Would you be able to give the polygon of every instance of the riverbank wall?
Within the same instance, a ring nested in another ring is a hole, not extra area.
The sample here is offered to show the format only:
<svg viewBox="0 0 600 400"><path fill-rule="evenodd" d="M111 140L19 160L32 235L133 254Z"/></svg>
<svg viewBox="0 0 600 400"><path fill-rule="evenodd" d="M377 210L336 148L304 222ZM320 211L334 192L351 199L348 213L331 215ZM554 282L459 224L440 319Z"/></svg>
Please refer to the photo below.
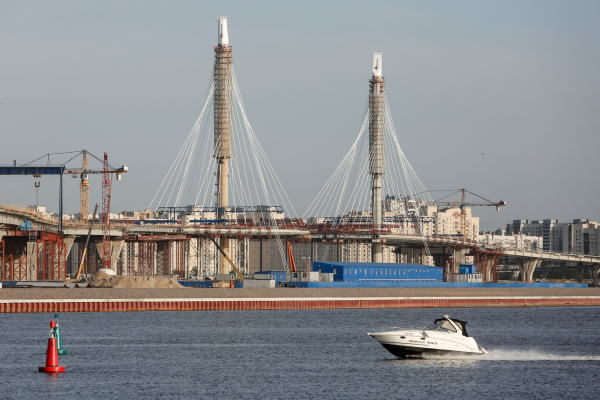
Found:
<svg viewBox="0 0 600 400"><path fill-rule="evenodd" d="M261 289L206 289L192 288L170 289L62 289L0 289L0 313L86 312L167 311L223 311L270 310L352 309L487 307L600 306L600 288L529 289L523 288L444 288L331 288L313 289L291 288Z"/></svg>

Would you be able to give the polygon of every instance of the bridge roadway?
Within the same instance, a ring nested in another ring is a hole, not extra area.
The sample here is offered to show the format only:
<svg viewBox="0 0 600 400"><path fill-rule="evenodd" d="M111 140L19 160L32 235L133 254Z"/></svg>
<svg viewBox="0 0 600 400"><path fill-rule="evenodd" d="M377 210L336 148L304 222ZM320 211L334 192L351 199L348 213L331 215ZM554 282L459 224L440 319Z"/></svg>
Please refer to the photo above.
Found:
<svg viewBox="0 0 600 400"><path fill-rule="evenodd" d="M114 220L111 225L110 231L111 237L119 238L127 235L144 234L165 235L184 234L192 236L203 236L207 229L212 235L230 237L272 237L276 236L299 239L310 241L314 240L332 243L342 243L348 241L361 241L388 245L403 248L424 248L424 237L420 236L393 234L386 232L365 231L361 232L334 232L330 233L312 232L308 229L277 229L261 227L220 227L212 226L134 225ZM540 261L548 261L572 263L600 265L600 256L554 253L550 252L514 249L486 245L482 246L472 240L465 240L454 237L434 237L427 237L427 243L433 255L442 250L451 249L456 256L456 249L465 250L475 250L481 252L494 253L495 255L515 259L524 279L530 282L536 267ZM0 204L0 224L18 226L25 220L31 221L33 229L57 230L58 220L44 217L32 211L32 207L16 206ZM90 226L67 220L63 225L63 233L67 236L74 237L87 235ZM92 236L99 237L103 234L101 225L93 225ZM486 270L492 267L486 266Z"/></svg>

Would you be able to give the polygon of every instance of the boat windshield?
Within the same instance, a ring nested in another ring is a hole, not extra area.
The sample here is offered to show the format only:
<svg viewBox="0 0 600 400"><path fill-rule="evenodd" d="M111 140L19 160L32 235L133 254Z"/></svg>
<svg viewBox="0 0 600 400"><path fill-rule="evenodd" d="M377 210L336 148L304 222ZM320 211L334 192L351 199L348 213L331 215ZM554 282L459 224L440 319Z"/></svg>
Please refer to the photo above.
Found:
<svg viewBox="0 0 600 400"><path fill-rule="evenodd" d="M450 325L449 329L441 326L434 325L432 326L428 326L424 328L423 329L423 330L430 331L451 332L456 332L456 330Z"/></svg>
<svg viewBox="0 0 600 400"><path fill-rule="evenodd" d="M454 326L447 317L446 315L444 318L438 319L435 320L434 323L437 327L438 323L439 323L442 328L446 329L451 332L457 332L456 328ZM451 320L458 326L458 327L464 337L469 337L466 330L466 326L467 322L454 319Z"/></svg>
<svg viewBox="0 0 600 400"><path fill-rule="evenodd" d="M435 320L434 323L436 327L437 327L441 330L451 332L457 332L456 328L447 320L446 319L442 319L440 320Z"/></svg>

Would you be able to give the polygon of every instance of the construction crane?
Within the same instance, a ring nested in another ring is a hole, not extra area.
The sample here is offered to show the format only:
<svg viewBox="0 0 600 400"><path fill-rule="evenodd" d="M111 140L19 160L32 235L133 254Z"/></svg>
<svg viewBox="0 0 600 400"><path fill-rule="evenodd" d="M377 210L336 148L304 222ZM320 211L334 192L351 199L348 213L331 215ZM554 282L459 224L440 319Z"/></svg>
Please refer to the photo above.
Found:
<svg viewBox="0 0 600 400"><path fill-rule="evenodd" d="M80 175L81 182L80 185L80 222L86 222L88 218L89 210L89 191L88 172L87 174L88 169L87 150L82 150L83 156L82 167Z"/></svg>
<svg viewBox="0 0 600 400"><path fill-rule="evenodd" d="M293 255L291 244L288 240L287 242L287 247L288 257L290 268L290 272L296 272L296 267Z"/></svg>
<svg viewBox="0 0 600 400"><path fill-rule="evenodd" d="M245 280L243 275L238 269L227 255L219 245L215 239L213 237L208 231L204 231L210 240L214 243L217 248L228 262L235 271L241 281Z"/></svg>
<svg viewBox="0 0 600 400"><path fill-rule="evenodd" d="M84 250L81 261L76 278L77 279L79 279L81 275L83 266L86 256L90 238L93 226L93 221L95 220L97 211L100 203L96 203L96 204L93 217L91 221L90 221L88 233L85 245Z"/></svg>
<svg viewBox="0 0 600 400"><path fill-rule="evenodd" d="M102 247L103 251L102 258L103 264L105 269L110 269L111 265L110 261L111 252L110 245L110 205L112 185L112 176L109 170L109 166L107 158L107 153L104 153L102 184Z"/></svg>
<svg viewBox="0 0 600 400"><path fill-rule="evenodd" d="M464 189L458 189L449 195L439 200L441 200L451 196L459 192L462 192L462 197L461 202L448 202L436 201L433 203L437 206L443 206L456 207L461 209L460 217L460 233L465 237L467 236L466 221L466 207L483 206L491 206L496 207L496 211L499 211L499 207L505 206L506 202L501 200L498 202L493 202L471 192L463 188ZM488 202L489 203L466 203L466 193L470 194Z"/></svg>
<svg viewBox="0 0 600 400"><path fill-rule="evenodd" d="M59 192L59 231L63 231L63 213L62 186L64 174L76 175L80 175L81 179L80 189L81 189L80 197L81 201L80 208L82 215L81 219L87 219L89 208L89 189L88 174L116 174L117 180L121 180L121 175L128 172L128 168L124 165L119 168L115 168L109 165L105 169L104 161L86 150L71 152L68 154L76 154L65 163L58 165L49 165L49 159L51 155L59 155L67 153L50 153L36 159L20 166L14 160L12 166L0 166L0 175L32 175L37 178L43 175L60 175ZM92 170L87 168L87 161L88 155L103 163L103 168L98 170ZM66 168L65 165L81 154L85 157L81 168ZM44 158L48 159L47 165L43 166L34 166L33 163ZM86 204L84 209L84 198Z"/></svg>

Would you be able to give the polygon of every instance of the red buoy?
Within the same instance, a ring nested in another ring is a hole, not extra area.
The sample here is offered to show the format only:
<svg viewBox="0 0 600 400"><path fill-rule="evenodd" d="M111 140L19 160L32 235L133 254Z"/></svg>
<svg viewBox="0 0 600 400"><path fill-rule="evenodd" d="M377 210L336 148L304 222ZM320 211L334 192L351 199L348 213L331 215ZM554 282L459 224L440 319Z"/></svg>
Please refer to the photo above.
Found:
<svg viewBox="0 0 600 400"><path fill-rule="evenodd" d="M58 362L57 341L54 332L55 322L51 320L50 325L51 329L49 334L47 350L46 363L45 367L39 366L39 372L54 373L61 373L65 371L65 366L59 366Z"/></svg>

